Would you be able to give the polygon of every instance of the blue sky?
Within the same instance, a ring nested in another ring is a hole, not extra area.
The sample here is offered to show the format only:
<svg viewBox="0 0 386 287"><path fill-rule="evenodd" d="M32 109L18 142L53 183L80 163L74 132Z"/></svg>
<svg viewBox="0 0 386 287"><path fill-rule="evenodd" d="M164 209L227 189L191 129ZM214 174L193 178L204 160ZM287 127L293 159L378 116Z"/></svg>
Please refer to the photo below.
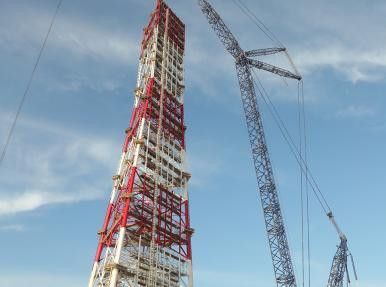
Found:
<svg viewBox="0 0 386 287"><path fill-rule="evenodd" d="M0 287L52 287L79 287L86 285L97 242L96 232L101 226L120 149L132 106L142 29L154 5L153 1L133 1L65 0L56 22L19 121L6 158L0 169ZM244 1L288 48L299 69L304 76L310 165L348 238L355 257L360 278L359 286L377 287L384 286L384 278L386 198L385 192L386 94L386 54L385 49L386 3L382 1L248 1ZM170 4L187 25L186 74L186 113L189 167L193 175L190 186L192 224L196 231L193 241L195 286L273 286L273 274L245 127L233 62L209 27L194 1L168 0ZM3 143L56 4L53 0L0 0L0 143ZM277 184L279 190L299 282L301 271L299 170L272 119L260 101ZM325 286L338 237L312 197L311 206L312 272L313 287ZM231 1L212 0L213 4L238 38L244 50L273 46L244 16ZM297 136L296 84L289 81L287 86L278 78L259 72L274 102L293 135ZM286 58L273 55L266 60L287 67Z"/></svg>

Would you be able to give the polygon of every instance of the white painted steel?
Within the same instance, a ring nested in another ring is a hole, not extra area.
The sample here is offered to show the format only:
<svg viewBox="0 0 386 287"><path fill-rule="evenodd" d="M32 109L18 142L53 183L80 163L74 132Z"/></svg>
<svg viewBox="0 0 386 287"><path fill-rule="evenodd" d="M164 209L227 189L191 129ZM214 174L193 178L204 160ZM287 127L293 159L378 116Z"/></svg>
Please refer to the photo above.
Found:
<svg viewBox="0 0 386 287"><path fill-rule="evenodd" d="M94 281L98 265L98 262L95 261L93 265L93 266L90 278L89 279L88 287L93 287L94 283Z"/></svg>
<svg viewBox="0 0 386 287"><path fill-rule="evenodd" d="M127 183L128 175L132 167L137 167L138 172L143 172L165 186L173 187L175 180L180 179L186 170L185 151L178 146L169 136L162 135L159 144L159 149L157 154L158 162L167 162L160 166L160 175L147 166L149 154L147 149L154 147L150 140L157 132L150 122L142 118L134 139L129 143L127 152L122 152L119 163L110 198L110 203L114 203L118 195L119 187ZM143 286L138 283L139 277L144 275L144 271L139 269L139 261L149 260L149 251L144 243L133 241L125 228L121 226L115 246L107 247L100 263L95 262L88 287L105 286L115 287L125 280L125 286ZM177 99L178 103L183 103L184 84L183 54L179 54L177 46L169 41L168 37L164 37L163 45L162 66L163 72L161 73L156 71L157 41L159 33L157 26L154 31L151 42L146 48L140 61L137 77L137 89L141 90L135 95L134 106L138 107L141 94L145 96L150 77L155 78L156 84L164 88ZM193 276L192 263L181 256L166 250L157 245L155 248L157 256L154 273L156 277L153 283L162 282L171 287L193 286ZM181 193L176 195L188 199L188 194L186 181L182 180L178 188ZM121 278L120 269L117 264L135 274L135 278L128 278L126 283L126 277ZM177 284L169 280L173 271L176 277L181 281ZM162 76L161 81L155 76L157 72ZM168 60L169 56L172 61Z"/></svg>
<svg viewBox="0 0 386 287"><path fill-rule="evenodd" d="M126 228L125 227L121 227L120 229L118 241L116 250L115 252L114 265L111 276L110 283L110 287L115 287L118 279L118 267L121 254L125 235Z"/></svg>

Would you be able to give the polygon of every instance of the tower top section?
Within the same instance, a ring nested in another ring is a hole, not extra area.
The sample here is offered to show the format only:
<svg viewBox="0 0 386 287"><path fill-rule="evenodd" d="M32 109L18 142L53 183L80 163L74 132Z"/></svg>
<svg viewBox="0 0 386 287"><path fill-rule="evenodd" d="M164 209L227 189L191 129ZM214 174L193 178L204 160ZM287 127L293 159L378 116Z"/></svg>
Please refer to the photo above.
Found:
<svg viewBox="0 0 386 287"><path fill-rule="evenodd" d="M149 24L144 28L144 36L141 47L141 56L147 45L148 45L151 38L154 34L156 29L158 28L162 35L166 26L166 18L167 18L168 22L167 29L168 37L177 45L180 54L184 54L185 46L185 24L182 22L165 2L161 0L157 0L155 10L151 13L150 18ZM169 15L166 17L167 11Z"/></svg>

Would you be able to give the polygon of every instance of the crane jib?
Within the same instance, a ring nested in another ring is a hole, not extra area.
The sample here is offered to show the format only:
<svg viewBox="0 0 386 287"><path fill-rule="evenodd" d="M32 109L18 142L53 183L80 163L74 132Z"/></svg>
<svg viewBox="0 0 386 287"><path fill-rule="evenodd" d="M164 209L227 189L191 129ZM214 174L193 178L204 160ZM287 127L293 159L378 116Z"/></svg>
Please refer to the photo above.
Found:
<svg viewBox="0 0 386 287"><path fill-rule="evenodd" d="M236 69L240 87L241 96L253 158L264 217L277 286L282 287L296 287L296 281L282 214L279 199L277 192L265 137L261 116L258 108L255 90L250 68L253 64L259 62L254 62L246 57L246 53L241 49L236 39L225 24L219 15L206 0L199 0L198 2L209 23L227 50L236 59ZM292 77L292 73L268 64L262 66L266 71L284 76Z"/></svg>
<svg viewBox="0 0 386 287"><path fill-rule="evenodd" d="M236 39L214 8L205 0L198 0L198 3L212 28L229 53L234 57L246 122L259 191L270 249L277 287L296 287L296 281L281 210L264 133L262 121L256 97L254 82L251 72L253 68L266 71L283 77L295 79L301 82L302 78L291 59L285 47L278 41L280 47L267 48L248 51L243 51ZM358 279L353 258L347 247L347 239L336 222L329 206L311 174L312 183L316 186L311 186L318 199L321 194L324 204L319 200L323 208L339 235L341 242L334 256L327 287L342 287L345 272L347 276L347 282L351 282L347 265L347 257L350 256L355 279ZM275 66L250 57L255 57L275 54L281 52L285 53L295 73ZM305 165L308 172L308 166L300 155L299 163L303 169L301 163ZM310 183L308 177L306 182Z"/></svg>

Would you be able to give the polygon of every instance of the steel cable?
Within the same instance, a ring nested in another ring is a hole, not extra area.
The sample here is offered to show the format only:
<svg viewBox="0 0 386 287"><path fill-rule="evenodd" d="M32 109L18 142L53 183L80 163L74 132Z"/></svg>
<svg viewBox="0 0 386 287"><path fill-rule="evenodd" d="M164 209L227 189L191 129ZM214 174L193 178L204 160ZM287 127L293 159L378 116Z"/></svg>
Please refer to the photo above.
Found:
<svg viewBox="0 0 386 287"><path fill-rule="evenodd" d="M22 109L29 91L35 74L42 55L45 48L54 23L60 8L62 4L63 0L59 0L52 18L47 32L39 52L32 71L29 78L21 100L19 104L14 118L6 138L5 144L3 146L2 151L0 157L0 167L3 162L7 152L12 137L18 120Z"/></svg>
<svg viewBox="0 0 386 287"><path fill-rule="evenodd" d="M305 174L306 169L308 170L306 180L310 185L317 199L323 210L326 214L331 211L323 194L320 190L308 166L303 157L299 152L294 141L287 128L284 122L277 111L276 107L272 102L268 94L265 89L262 85L255 71L252 69L255 76L253 80L258 91L267 106L269 111L273 117L281 133L290 149L291 153L294 155L295 159L300 167Z"/></svg>
<svg viewBox="0 0 386 287"><path fill-rule="evenodd" d="M275 44L282 48L286 47L283 44L275 35L258 17L240 0L233 0L234 4L255 24L258 28L260 30Z"/></svg>
<svg viewBox="0 0 386 287"><path fill-rule="evenodd" d="M309 203L309 196L308 183L306 180L305 184L306 192L306 212L307 234L307 251L308 257L307 255L308 265L308 286L310 287L311 285L311 267L310 263L311 259L310 236L310 224ZM304 84L302 80L301 83L301 95L302 107L303 125L304 147L304 154L305 162L307 163L306 170L306 179L308 175L308 169L307 148L307 135L305 106L304 89Z"/></svg>
<svg viewBox="0 0 386 287"><path fill-rule="evenodd" d="M301 251L302 271L302 286L304 287L305 285L305 266L304 237L304 200L303 195L304 197L303 186L303 171L300 167L300 194L301 216L301 247L302 253ZM300 93L300 82L298 82L297 89L297 94L298 116L298 120L299 142L299 151L301 155L303 152L303 136L302 119L303 119L301 110L302 110L301 106Z"/></svg>

